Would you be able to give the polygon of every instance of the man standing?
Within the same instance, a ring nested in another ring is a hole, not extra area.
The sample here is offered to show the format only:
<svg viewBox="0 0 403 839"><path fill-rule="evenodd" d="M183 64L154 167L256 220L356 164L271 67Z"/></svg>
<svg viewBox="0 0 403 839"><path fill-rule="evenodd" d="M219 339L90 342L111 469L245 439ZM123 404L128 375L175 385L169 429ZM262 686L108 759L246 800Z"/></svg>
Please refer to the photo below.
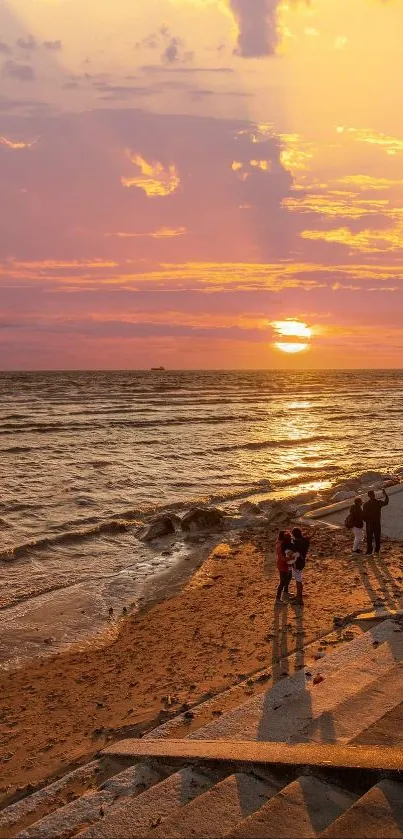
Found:
<svg viewBox="0 0 403 839"><path fill-rule="evenodd" d="M381 538L381 511L389 502L389 498L384 488L383 491L383 500L376 499L374 491L370 490L368 493L368 500L363 507L363 517L366 524L366 534L367 540L366 555L373 555L373 540L375 540L375 554L379 554Z"/></svg>

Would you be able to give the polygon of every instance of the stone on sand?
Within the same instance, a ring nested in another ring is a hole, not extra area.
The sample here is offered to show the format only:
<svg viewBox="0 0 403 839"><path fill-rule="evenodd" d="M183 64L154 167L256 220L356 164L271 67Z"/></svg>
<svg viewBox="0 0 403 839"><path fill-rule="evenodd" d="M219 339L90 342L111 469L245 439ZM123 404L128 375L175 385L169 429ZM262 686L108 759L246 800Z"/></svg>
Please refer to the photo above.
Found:
<svg viewBox="0 0 403 839"><path fill-rule="evenodd" d="M143 541L149 541L169 535L175 532L175 517L171 515L160 515L151 521L140 533L140 539Z"/></svg>
<svg viewBox="0 0 403 839"><path fill-rule="evenodd" d="M200 530L213 529L222 525L224 517L224 513L217 508L193 508L185 513L181 521L182 530L187 531L185 532Z"/></svg>

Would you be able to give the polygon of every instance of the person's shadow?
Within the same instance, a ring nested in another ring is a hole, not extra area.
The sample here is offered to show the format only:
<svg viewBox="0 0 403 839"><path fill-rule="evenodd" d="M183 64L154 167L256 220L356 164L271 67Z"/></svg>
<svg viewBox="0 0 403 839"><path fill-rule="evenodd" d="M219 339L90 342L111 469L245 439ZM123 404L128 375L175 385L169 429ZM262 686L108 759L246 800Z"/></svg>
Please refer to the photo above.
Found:
<svg viewBox="0 0 403 839"><path fill-rule="evenodd" d="M273 742L307 742L311 739L316 741L330 743L336 740L332 713L326 711L315 718L311 695L312 686L311 677L305 661L303 607L291 603L274 607L272 666L273 687L265 692L257 735L258 741ZM291 656L293 652L295 673L291 680L286 677L291 675Z"/></svg>
<svg viewBox="0 0 403 839"><path fill-rule="evenodd" d="M400 601L402 594L397 590L400 588L397 582L393 577L381 556L367 556L364 554L356 564L356 569L368 594L372 601L383 600L386 608L395 609L400 608ZM372 572L373 577L377 580L381 591L377 593L369 576L369 572Z"/></svg>

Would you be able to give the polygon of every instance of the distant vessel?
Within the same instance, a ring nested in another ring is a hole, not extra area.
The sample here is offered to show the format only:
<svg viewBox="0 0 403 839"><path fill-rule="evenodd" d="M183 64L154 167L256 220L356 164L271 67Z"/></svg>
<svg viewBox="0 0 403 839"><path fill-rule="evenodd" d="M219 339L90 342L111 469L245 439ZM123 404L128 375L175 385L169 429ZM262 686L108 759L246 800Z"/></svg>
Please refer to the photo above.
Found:
<svg viewBox="0 0 403 839"><path fill-rule="evenodd" d="M161 366L157 367L153 367L152 366L151 371L165 371L165 367Z"/></svg>

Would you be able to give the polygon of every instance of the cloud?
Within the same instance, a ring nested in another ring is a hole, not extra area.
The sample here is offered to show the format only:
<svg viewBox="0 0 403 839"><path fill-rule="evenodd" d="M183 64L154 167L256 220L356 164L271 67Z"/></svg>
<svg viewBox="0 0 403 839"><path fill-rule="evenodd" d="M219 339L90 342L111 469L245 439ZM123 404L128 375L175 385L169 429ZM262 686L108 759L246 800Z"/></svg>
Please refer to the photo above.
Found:
<svg viewBox="0 0 403 839"><path fill-rule="evenodd" d="M144 65L140 67L140 72L147 74L158 74L158 75L167 73L196 74L234 74L235 72L234 68L224 66L222 67L187 66L162 67L161 65Z"/></svg>
<svg viewBox="0 0 403 839"><path fill-rule="evenodd" d="M26 36L28 37L21 37L17 39L16 44L19 48L23 50L28 52L35 51L38 46L36 39L31 35Z"/></svg>
<svg viewBox="0 0 403 839"><path fill-rule="evenodd" d="M3 76L17 81L26 82L31 82L35 80L35 73L31 65L20 63L10 59L3 64L2 73Z"/></svg>
<svg viewBox="0 0 403 839"><path fill-rule="evenodd" d="M62 50L62 41L58 39L59 40L48 40L43 42L43 45L45 49L52 51L58 51Z"/></svg>
<svg viewBox="0 0 403 839"><path fill-rule="evenodd" d="M401 187L403 184L403 179L399 179L380 177L374 175L362 174L357 174L355 175L347 175L342 177L337 180L337 183L341 185L353 186L364 192L371 191L383 191Z"/></svg>
<svg viewBox="0 0 403 839"><path fill-rule="evenodd" d="M163 62L169 65L190 61L193 57L193 52L186 50L184 41L176 36L172 36L170 39L163 52L162 57Z"/></svg>
<svg viewBox="0 0 403 839"><path fill-rule="evenodd" d="M344 218L359 219L369 215L386 218L390 216L395 217L395 210L390 210L389 200L381 200L357 198L355 192L335 193L329 191L324 194L308 194L301 197L289 197L284 200L283 205L288 211L300 213L314 213L326 218L332 218L337 217Z"/></svg>
<svg viewBox="0 0 403 839"><path fill-rule="evenodd" d="M331 244L336 244L343 245L351 249L351 251L358 251L364 254L370 254L386 252L392 252L403 253L403 221L401 217L395 227L382 230L365 229L358 232L355 232L348 228L344 227L328 230L306 230L301 233L301 238L316 241L321 240Z"/></svg>
<svg viewBox="0 0 403 839"><path fill-rule="evenodd" d="M161 58L161 62L166 65L174 65L191 61L194 55L192 51L186 49L186 44L183 39L173 34L168 26L161 26L157 31L147 36L135 45L135 49L149 49L151 50L162 49Z"/></svg>
<svg viewBox="0 0 403 839"><path fill-rule="evenodd" d="M10 168L11 152L0 154L0 176L4 201L13 209L4 217L0 231L0 252L20 257L117 257L122 264L129 259L131 264L114 273L117 277L132 274L138 282L138 265L143 271L164 261L178 260L178 241L175 237L145 238L122 238L104 237L110 231L136 233L186 227L189 233L180 238L183 261L260 261L289 255L294 246L302 247L298 234L303 227L301 220L281 207L281 201L290 194L293 179L280 162L281 145L275 137L262 135L257 126L240 120L150 113L139 109L97 109L61 116L35 113L32 118L9 114L2 124L2 136L17 140L40 135L41 141L32 154L19 154L18 168ZM240 162L249 176L242 181L230 167L234 158ZM65 162L74 159L75 178ZM37 212L37 194L41 196L41 214ZM258 134L262 141L257 144L252 139Z"/></svg>
<svg viewBox="0 0 403 839"><path fill-rule="evenodd" d="M37 140L32 141L12 140L4 136L0 136L0 146L2 145L11 150L22 150L31 149L37 142Z"/></svg>
<svg viewBox="0 0 403 839"><path fill-rule="evenodd" d="M281 0L229 0L229 5L238 27L238 34L237 51L239 55L250 58L274 55L278 41L278 11Z"/></svg>
<svg viewBox="0 0 403 839"><path fill-rule="evenodd" d="M108 233L104 236L125 239L131 239L135 238L146 239L160 239L175 238L184 236L187 232L185 227L175 228L167 227L163 227L151 232L124 232Z"/></svg>
<svg viewBox="0 0 403 839"><path fill-rule="evenodd" d="M403 153L403 139L399 138L369 129L364 129L348 128L344 126L338 126L336 130L338 134L345 134L349 135L358 142L365 143L374 146L378 146L385 150L388 155L392 156Z"/></svg>
<svg viewBox="0 0 403 839"><path fill-rule="evenodd" d="M132 154L129 150L127 153L132 163L139 169L141 174L130 177L121 177L122 185L127 188L136 187L144 191L147 197L164 197L170 195L178 189L180 182L178 171L174 164L170 164L165 168L163 164L157 161L150 162L138 154Z"/></svg>
<svg viewBox="0 0 403 839"><path fill-rule="evenodd" d="M98 97L100 100L107 101L120 100L130 98L134 96L151 96L155 91L150 87L139 85L125 85L113 84L106 82L94 82L92 86L100 92Z"/></svg>

